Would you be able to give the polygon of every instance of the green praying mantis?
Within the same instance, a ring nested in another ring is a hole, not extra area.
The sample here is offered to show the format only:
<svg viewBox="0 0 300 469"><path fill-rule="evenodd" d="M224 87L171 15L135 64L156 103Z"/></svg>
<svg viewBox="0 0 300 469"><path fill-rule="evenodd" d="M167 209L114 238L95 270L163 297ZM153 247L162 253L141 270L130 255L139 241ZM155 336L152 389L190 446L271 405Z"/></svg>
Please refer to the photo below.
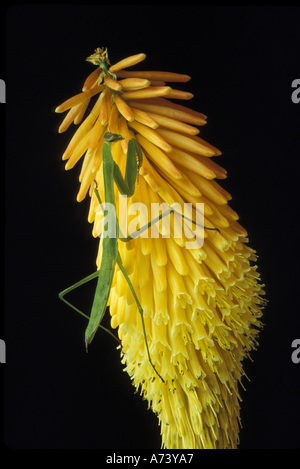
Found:
<svg viewBox="0 0 300 469"><path fill-rule="evenodd" d="M102 202L96 185L94 191L100 205L104 211L105 218L108 216L107 229L103 238L102 256L100 265L100 269L59 293L59 298L84 317L88 319L88 324L85 333L85 340L86 350L93 339L98 328L101 328L118 340L108 329L101 325L106 309L109 297L116 265L117 264L125 278L136 302L141 319L147 354L148 359L155 373L163 383L165 381L156 369L151 359L146 333L142 307L137 296L129 277L123 265L118 248L118 239L127 242L137 237L144 231L172 212L178 213L171 207L167 210L132 234L127 237L119 237L119 223L114 211L110 214L109 210L105 209L111 204L115 208L114 181L120 193L128 197L133 196L140 166L143 160L142 150L135 139L129 139L125 175L123 179L119 166L114 162L111 151L112 144L123 139L122 135L108 132L104 136L104 143L102 148L105 204L102 204ZM96 277L98 277L91 313L89 317L65 299L65 295ZM220 231L216 228L209 228L201 226L203 228ZM197 224L194 220L187 219L191 222ZM114 220L108 218L114 216ZM183 218L187 218L180 213Z"/></svg>
<svg viewBox="0 0 300 469"><path fill-rule="evenodd" d="M110 292L116 264L118 265L128 284L136 302L141 318L148 359L152 367L161 380L164 381L156 369L151 359L146 334L142 308L129 277L123 265L118 249L119 228L116 216L112 223L108 223L108 230L103 240L102 258L99 271L93 273L60 293L59 298L85 317L87 316L64 298L65 295L78 287L91 280L98 277L97 285L91 312L85 334L85 339L86 349L93 339L99 326L112 335L110 331L102 326L101 323L105 313ZM124 179L118 166L114 161L111 152L111 144L124 138L120 135L107 132L104 137L104 142L102 151L103 157L103 168L104 182L105 204L111 204L115 207L115 199L113 183L115 182L121 194L129 197L134 194L135 186L140 165L142 164L142 151L135 139L130 139L128 145L127 159ZM158 220L154 220L143 227L135 234L137 235L149 227ZM135 238L134 234L125 238L121 238L125 243ZM95 193L100 205L103 206L96 186ZM111 234L109 231L115 221L115 229ZM105 209L104 210L105 216L110 216Z"/></svg>

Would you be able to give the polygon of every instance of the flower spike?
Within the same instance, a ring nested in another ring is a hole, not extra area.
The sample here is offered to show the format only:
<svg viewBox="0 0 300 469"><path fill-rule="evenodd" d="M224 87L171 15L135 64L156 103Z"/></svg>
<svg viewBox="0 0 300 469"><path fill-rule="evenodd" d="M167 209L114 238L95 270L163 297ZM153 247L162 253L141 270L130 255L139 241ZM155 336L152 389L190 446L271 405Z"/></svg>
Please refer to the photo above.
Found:
<svg viewBox="0 0 300 469"><path fill-rule="evenodd" d="M122 135L111 147L112 157L121 174L125 174L129 141L134 138L141 154L138 165L139 177L132 197L124 201L115 185L116 211L121 232L125 233L133 224L137 227L144 226L155 218L154 208L175 205L183 217L173 212L156 223L128 243L118 242L119 255L143 310L143 324L127 282L117 265L108 302L112 328L118 328L118 335L122 344L121 359L136 388L156 414L161 427L162 447L170 449L206 449L237 448L239 440L240 412L240 387L245 373L243 369L244 361L257 346L263 308L265 304L263 287L256 269L256 253L248 244L247 232L238 222L238 216L229 205L231 195L218 184L226 175L226 170L219 165L220 150L197 135L206 123L206 115L185 106L193 94L173 88L172 83L187 83L191 77L181 73L127 69L141 63L147 56L141 52L110 65L107 48L98 48L86 59L97 67L84 82L82 92L56 108L56 112L69 111L58 131L64 132L73 122L80 125L63 155L68 169L82 162L78 200L90 197L88 221L93 224L92 235L100 240L96 263L99 270L102 256L104 216L94 191L95 183L104 201L103 159L102 150L104 142L111 135ZM185 220L184 208L190 208ZM137 204L144 209L133 211ZM189 224L188 218L198 222Z"/></svg>

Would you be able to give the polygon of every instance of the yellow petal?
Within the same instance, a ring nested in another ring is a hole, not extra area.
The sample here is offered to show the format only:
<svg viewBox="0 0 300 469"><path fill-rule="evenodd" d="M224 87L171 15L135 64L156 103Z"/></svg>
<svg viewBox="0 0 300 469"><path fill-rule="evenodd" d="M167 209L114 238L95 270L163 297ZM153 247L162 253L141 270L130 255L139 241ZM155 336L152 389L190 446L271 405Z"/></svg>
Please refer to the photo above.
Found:
<svg viewBox="0 0 300 469"><path fill-rule="evenodd" d="M114 101L120 113L126 120L130 122L134 120L134 116L133 112L126 102L118 95L116 93L114 96Z"/></svg>
<svg viewBox="0 0 300 469"><path fill-rule="evenodd" d="M77 130L73 136L62 157L63 161L64 160L68 159L79 144L81 140L85 135L93 126L99 114L101 104L102 96L100 95L96 103L88 117L84 121Z"/></svg>
<svg viewBox="0 0 300 469"><path fill-rule="evenodd" d="M70 109L69 111L60 125L59 129L58 130L59 133L62 133L67 130L81 110L82 104L78 104L78 105Z"/></svg>
<svg viewBox="0 0 300 469"><path fill-rule="evenodd" d="M216 175L213 170L209 168L206 164L207 159L203 162L186 152L176 149L172 149L168 155L171 160L175 163L184 168L189 169L195 173L199 174L207 179L215 179Z"/></svg>
<svg viewBox="0 0 300 469"><path fill-rule="evenodd" d="M185 194L190 194L191 197L197 197L197 198L202 196L200 189L193 184L188 177L186 177L183 172L181 178L175 178L169 173L170 174L166 173L164 175L165 178L178 192L180 195L182 188Z"/></svg>
<svg viewBox="0 0 300 469"><path fill-rule="evenodd" d="M139 133L155 145L167 152L171 151L172 147L171 146L162 136L157 133L158 129L154 130L138 122L134 121L130 123L130 127L132 127L135 131Z"/></svg>
<svg viewBox="0 0 300 469"><path fill-rule="evenodd" d="M177 179L183 178L181 172L176 168L172 162L164 152L154 144L152 143L146 138L141 135L137 135L137 140L142 147L148 154L151 161L155 163L158 167L162 169L164 172L171 173L174 178Z"/></svg>
<svg viewBox="0 0 300 469"><path fill-rule="evenodd" d="M111 107L110 99L111 95L110 90L106 88L101 95L102 99L101 104L99 115L99 119L102 126L106 126L108 122L110 111L110 105Z"/></svg>
<svg viewBox="0 0 300 469"><path fill-rule="evenodd" d="M165 96L170 94L172 89L173 88L171 88L167 86L151 86L139 90L123 92L122 95L123 99L127 100L132 99L139 99L152 98L160 96Z"/></svg>
<svg viewBox="0 0 300 469"><path fill-rule="evenodd" d="M159 191L161 190L160 179L159 179L157 174L154 170L150 163L148 161L146 157L143 157L143 163L141 168L140 169L140 173L144 178L154 193Z"/></svg>
<svg viewBox="0 0 300 469"><path fill-rule="evenodd" d="M86 151L88 148L90 138L92 130L88 131L90 132L87 132L76 146L73 152L67 162L64 169L68 170L74 167L74 166L80 159Z"/></svg>
<svg viewBox="0 0 300 469"><path fill-rule="evenodd" d="M90 151L94 151L98 144L100 139L104 132L106 127L102 125L102 124L100 120L97 120L92 129L90 138L88 148Z"/></svg>
<svg viewBox="0 0 300 469"><path fill-rule="evenodd" d="M134 136L133 133L128 127L126 119L122 116L119 116L119 133L124 137L122 141L121 139L121 146L126 156L128 149L128 145L129 139L133 137Z"/></svg>
<svg viewBox="0 0 300 469"><path fill-rule="evenodd" d="M81 182L86 169L91 157L93 153L89 151L87 151L84 157L80 173L79 178L79 182Z"/></svg>
<svg viewBox="0 0 300 469"><path fill-rule="evenodd" d="M94 175L97 171L99 171L102 160L102 152L104 141L104 135L106 131L106 128L99 139L97 147L94 151L93 164L92 169L91 167L91 171Z"/></svg>
<svg viewBox="0 0 300 469"><path fill-rule="evenodd" d="M93 71L87 78L83 86L82 91L84 91L88 90L94 86L97 82L99 78L101 72L101 68L99 67Z"/></svg>
<svg viewBox="0 0 300 469"><path fill-rule="evenodd" d="M121 70L117 72L117 76L123 78L142 78L150 80L150 81L155 80L169 82L167 81L174 82L185 82L189 81L191 77L187 75L170 72L150 71L127 71Z"/></svg>
<svg viewBox="0 0 300 469"><path fill-rule="evenodd" d="M185 259L185 257L183 251L173 239L171 236L166 243L166 245L168 256L177 272L180 275L188 275L189 271L189 268Z"/></svg>
<svg viewBox="0 0 300 469"><path fill-rule="evenodd" d="M99 85L88 91L81 93L78 94L67 100L57 107L55 110L56 113L60 113L64 112L72 107L82 103L86 100L90 99L93 96L103 90L103 85Z"/></svg>
<svg viewBox="0 0 300 469"><path fill-rule="evenodd" d="M171 130L179 132L186 133L191 135L195 135L200 132L198 131L200 130L195 127L194 127L175 119L155 113L149 113L149 114L160 126L165 127Z"/></svg>
<svg viewBox="0 0 300 469"><path fill-rule="evenodd" d="M77 197L77 201L80 202L84 199L95 176L92 172L93 162L93 155L88 164L81 183L79 191Z"/></svg>
<svg viewBox="0 0 300 469"><path fill-rule="evenodd" d="M116 105L114 103L113 106L112 106L109 118L109 128L110 132L117 134L119 133L118 121L119 115L118 109Z"/></svg>
<svg viewBox="0 0 300 469"><path fill-rule="evenodd" d="M167 270L168 284L172 292L174 297L175 305L186 307L184 306L188 303L192 303L191 298L187 290L182 276L177 273L172 263L167 263Z"/></svg>
<svg viewBox="0 0 300 469"><path fill-rule="evenodd" d="M188 137L184 135L175 132L160 128L155 131L160 135L171 145L175 147L199 154L208 157L215 156L215 151L210 148L210 146L196 141L191 138L193 137Z"/></svg>
<svg viewBox="0 0 300 469"><path fill-rule="evenodd" d="M142 61L146 58L146 55L144 53L140 53L132 56L130 56L118 62L109 68L109 71L113 73L122 69L125 68L132 66Z"/></svg>
<svg viewBox="0 0 300 469"><path fill-rule="evenodd" d="M189 170L186 170L186 174L201 192L214 202L221 205L226 204L231 198L230 194L222 188L216 182L211 180L209 181L201 176L196 174Z"/></svg>
<svg viewBox="0 0 300 469"><path fill-rule="evenodd" d="M204 156L198 155L197 154L197 159L210 170L214 172L216 176L216 178L221 179L225 179L227 176L227 171L211 159ZM207 179L211 179L209 178L207 177Z"/></svg>
<svg viewBox="0 0 300 469"><path fill-rule="evenodd" d="M116 91L120 91L122 89L122 85L117 81L113 79L113 78L108 75L107 74L104 78L104 82L106 86L107 86L113 90Z"/></svg>
<svg viewBox="0 0 300 469"><path fill-rule="evenodd" d="M142 251L139 249L137 249L137 263L139 274L139 286L142 287L149 286L149 271L151 266L150 265L150 255L143 255Z"/></svg>
<svg viewBox="0 0 300 469"><path fill-rule="evenodd" d="M193 98L194 96L192 93L185 91L180 90L172 89L172 91L170 92L168 97L171 99L178 99L189 100Z"/></svg>
<svg viewBox="0 0 300 469"><path fill-rule="evenodd" d="M158 114L163 115L188 123L196 125L201 126L206 124L206 117L201 113L199 113L176 103L170 102L163 98L154 98L147 100L137 100L139 101L129 100L128 104L135 108L143 110L147 112L152 112Z"/></svg>
<svg viewBox="0 0 300 469"><path fill-rule="evenodd" d="M135 90L144 88L149 86L150 85L150 81L146 79L138 78L136 78L135 76L131 78L126 78L122 80L119 80L119 84L121 85L123 90Z"/></svg>
<svg viewBox="0 0 300 469"><path fill-rule="evenodd" d="M158 123L147 113L138 109L131 108L132 112L133 112L134 118L136 121L141 123L153 129L157 128L158 127Z"/></svg>
<svg viewBox="0 0 300 469"><path fill-rule="evenodd" d="M75 117L74 120L74 124L77 125L80 123L81 123L82 120L87 108L88 108L89 102L90 101L86 100L85 103L80 106L79 111Z"/></svg>

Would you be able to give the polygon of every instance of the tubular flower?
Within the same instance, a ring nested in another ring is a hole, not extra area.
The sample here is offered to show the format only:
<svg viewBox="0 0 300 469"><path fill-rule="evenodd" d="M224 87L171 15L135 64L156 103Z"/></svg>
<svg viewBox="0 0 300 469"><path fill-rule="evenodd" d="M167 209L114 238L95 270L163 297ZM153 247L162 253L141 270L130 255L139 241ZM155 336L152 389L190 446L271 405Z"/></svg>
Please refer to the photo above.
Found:
<svg viewBox="0 0 300 469"><path fill-rule="evenodd" d="M124 70L145 60L145 54L137 54L110 66L106 50L98 48L87 60L98 66L84 82L82 92L57 107L56 112L68 111L58 130L63 133L72 123L80 125L63 154L67 171L82 159L78 202L90 195L89 223L93 223L93 237L100 237L98 256L96 262L99 270L102 250L103 217L94 189L96 181L102 201L104 197L102 158L102 148L106 131L119 134L125 138L113 144L111 149L114 160L124 176L129 138L135 138L142 149L143 159L135 191L129 202L120 197L115 185L116 211L120 225L128 229L131 223L140 228L151 220L151 207L155 204L192 204L192 217L196 215L196 204L203 204L204 230L199 227L193 231L197 245L190 246L187 231L176 237L176 226L182 219L172 213L169 217L169 232L165 217L140 236L128 243L119 242L120 256L144 311L145 330L152 362L163 380L156 376L148 358L141 318L130 289L120 269L116 266L109 302L112 328L118 328L122 361L134 385L158 417L161 430L163 448L213 448L236 448L238 444L240 417L240 401L239 386L244 375L243 361L256 346L264 302L264 292L257 272L255 251L249 247L246 230L238 223L238 214L227 204L231 197L215 180L226 178L226 171L210 158L222 154L219 150L199 137L199 127L206 125L206 116L176 102L191 99L192 93L172 88L168 83L187 82L191 77L182 74L156 71L132 71ZM142 202L148 210L133 211L133 205ZM82 120L87 108L91 112ZM197 229L201 231L201 237L197 236Z"/></svg>

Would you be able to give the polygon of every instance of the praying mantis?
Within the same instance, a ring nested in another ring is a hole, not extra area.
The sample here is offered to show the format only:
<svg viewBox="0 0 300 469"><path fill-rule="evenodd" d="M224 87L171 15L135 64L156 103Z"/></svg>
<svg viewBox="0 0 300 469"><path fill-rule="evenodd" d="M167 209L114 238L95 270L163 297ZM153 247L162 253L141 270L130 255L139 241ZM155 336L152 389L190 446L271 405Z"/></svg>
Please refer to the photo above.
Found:
<svg viewBox="0 0 300 469"><path fill-rule="evenodd" d="M116 230L110 230L114 233L109 232L109 228L103 240L103 246L100 270L86 277L70 287L59 293L59 298L86 318L87 316L64 298L66 294L94 278L98 277L97 285L91 312L85 334L85 340L86 350L93 339L99 326L114 337L115 337L110 331L102 326L101 323L105 313L110 292L116 264L118 265L126 280L131 290L137 305L141 317L144 336L148 359L153 369L160 379L165 382L156 369L151 359L147 340L142 308L129 277L123 265L118 249L119 228L116 216L112 223L108 223L108 227L113 227L114 221ZM103 165L105 204L111 204L115 207L115 200L113 182L115 182L121 194L129 197L134 194L138 171L143 159L141 148L135 139L129 139L126 166L124 179L118 166L114 161L111 152L111 145L115 142L119 141L123 139L121 135L108 132L104 136L104 142L102 151L103 155ZM137 234L149 227L159 219L151 221L137 232ZM99 193L96 186L95 193L100 205L103 206L100 197ZM126 238L119 238L126 242L132 240L136 236L129 236Z"/></svg>
<svg viewBox="0 0 300 469"><path fill-rule="evenodd" d="M165 381L156 369L151 359L146 333L143 313L143 309L128 275L123 265L118 248L118 238L124 242L130 241L138 236L152 225L171 213L171 212L178 213L172 208L170 208L129 236L127 237L119 237L119 223L114 211L110 214L109 210L105 209L111 204L115 208L114 181L120 193L129 197L133 195L135 190L139 169L142 163L143 159L142 151L137 141L133 138L129 139L125 175L123 179L119 166L114 162L111 151L111 145L123 139L123 135L107 132L104 136L104 143L102 148L105 203L104 205L102 202L96 185L95 194L101 207L104 211L105 217L114 217L114 219L109 219L108 227L103 238L103 245L100 269L59 293L59 298L76 311L89 320L85 333L85 345L87 350L89 345L92 341L98 328L101 328L118 340L108 329L101 325L106 309L109 297L116 265L117 264L125 278L136 302L141 319L148 360L154 371L161 381L164 383ZM65 299L65 295L98 276L96 289L91 311L90 317L89 317ZM196 222L184 216L180 213L182 217L196 224ZM209 228L201 226L202 228L220 231L216 228Z"/></svg>

